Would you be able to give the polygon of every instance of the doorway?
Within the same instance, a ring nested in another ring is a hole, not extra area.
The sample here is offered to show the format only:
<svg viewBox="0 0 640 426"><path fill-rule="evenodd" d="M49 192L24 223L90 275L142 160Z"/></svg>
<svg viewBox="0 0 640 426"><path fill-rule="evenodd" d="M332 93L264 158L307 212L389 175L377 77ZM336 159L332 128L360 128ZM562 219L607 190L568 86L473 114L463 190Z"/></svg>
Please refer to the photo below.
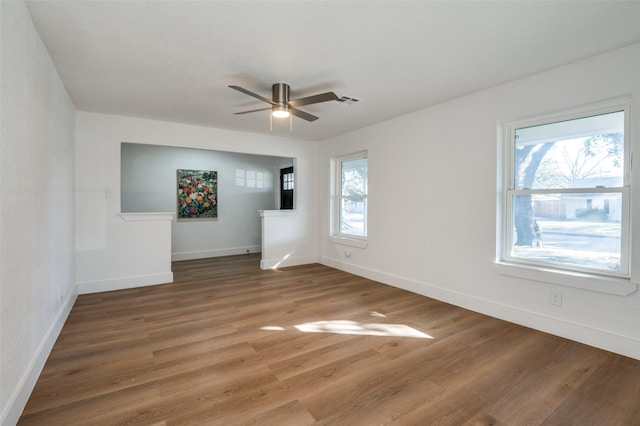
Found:
<svg viewBox="0 0 640 426"><path fill-rule="evenodd" d="M293 209L294 176L294 171L293 167L288 167L280 170L280 209Z"/></svg>

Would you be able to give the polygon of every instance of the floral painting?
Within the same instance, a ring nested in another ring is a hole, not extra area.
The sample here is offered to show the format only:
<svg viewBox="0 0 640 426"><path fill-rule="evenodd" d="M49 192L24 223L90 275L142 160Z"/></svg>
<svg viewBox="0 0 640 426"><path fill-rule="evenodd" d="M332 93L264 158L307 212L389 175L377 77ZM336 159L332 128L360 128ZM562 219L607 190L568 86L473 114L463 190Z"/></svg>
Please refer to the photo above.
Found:
<svg viewBox="0 0 640 426"><path fill-rule="evenodd" d="M217 171L189 170L177 170L178 212L178 219L210 219L217 218Z"/></svg>

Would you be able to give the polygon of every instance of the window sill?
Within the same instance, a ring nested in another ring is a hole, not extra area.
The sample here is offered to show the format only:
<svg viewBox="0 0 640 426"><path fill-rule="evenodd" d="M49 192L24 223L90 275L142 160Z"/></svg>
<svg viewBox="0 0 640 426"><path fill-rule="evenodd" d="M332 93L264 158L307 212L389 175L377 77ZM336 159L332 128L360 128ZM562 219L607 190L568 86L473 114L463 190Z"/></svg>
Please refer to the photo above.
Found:
<svg viewBox="0 0 640 426"><path fill-rule="evenodd" d="M349 246L359 248L365 248L369 245L366 239L352 238L341 236L331 235L329 238L332 243Z"/></svg>
<svg viewBox="0 0 640 426"><path fill-rule="evenodd" d="M494 264L494 269L498 274L536 281L554 284L618 296L625 296L633 293L638 290L638 285L629 279L601 276L583 273L556 270L517 264L497 260Z"/></svg>

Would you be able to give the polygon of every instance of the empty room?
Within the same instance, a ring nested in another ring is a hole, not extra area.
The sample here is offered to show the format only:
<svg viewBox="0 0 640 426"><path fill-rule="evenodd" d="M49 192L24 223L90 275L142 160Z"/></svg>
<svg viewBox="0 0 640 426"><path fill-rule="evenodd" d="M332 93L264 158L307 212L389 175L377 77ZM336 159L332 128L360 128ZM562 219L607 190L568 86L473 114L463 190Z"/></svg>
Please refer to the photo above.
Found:
<svg viewBox="0 0 640 426"><path fill-rule="evenodd" d="M640 147L640 1L428 1L0 0L1 107L0 186L0 425L18 425L640 425L640 174L632 167Z"/></svg>

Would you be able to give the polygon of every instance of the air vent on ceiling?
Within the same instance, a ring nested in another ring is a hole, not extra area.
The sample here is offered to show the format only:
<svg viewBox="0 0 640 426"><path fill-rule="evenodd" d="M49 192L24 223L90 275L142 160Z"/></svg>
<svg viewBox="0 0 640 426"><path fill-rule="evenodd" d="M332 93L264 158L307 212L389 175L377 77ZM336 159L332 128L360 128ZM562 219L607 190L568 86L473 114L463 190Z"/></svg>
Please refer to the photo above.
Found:
<svg viewBox="0 0 640 426"><path fill-rule="evenodd" d="M351 97L343 96L338 99L337 100L337 101L342 103L345 105L351 105L359 101L360 100Z"/></svg>

